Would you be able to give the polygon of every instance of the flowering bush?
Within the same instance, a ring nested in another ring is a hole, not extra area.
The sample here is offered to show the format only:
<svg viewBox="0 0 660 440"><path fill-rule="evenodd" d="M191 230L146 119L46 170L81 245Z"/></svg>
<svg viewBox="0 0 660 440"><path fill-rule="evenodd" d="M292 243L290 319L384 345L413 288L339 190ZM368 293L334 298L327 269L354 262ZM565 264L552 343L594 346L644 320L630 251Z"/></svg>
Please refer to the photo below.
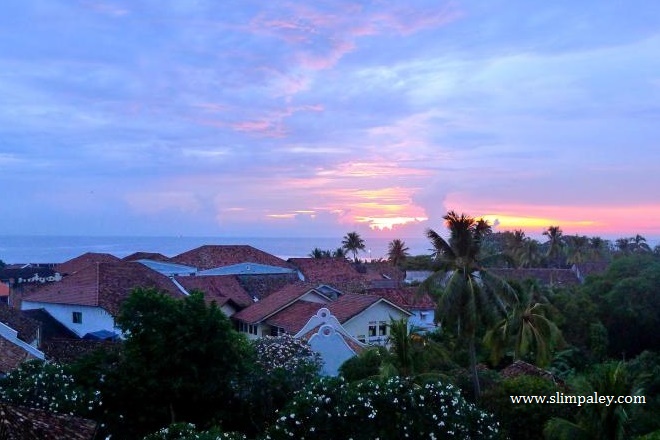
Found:
<svg viewBox="0 0 660 440"><path fill-rule="evenodd" d="M91 391L77 385L72 375L67 372L64 367L56 364L51 364L36 360L23 363L19 368L11 372L0 380L0 400L19 405L55 412L83 416L90 414L94 410L102 405L100 391Z"/></svg>
<svg viewBox="0 0 660 440"><path fill-rule="evenodd" d="M291 399L295 392L317 379L322 363L320 356L311 349L306 341L297 339L287 335L275 337L264 337L252 342L255 355L252 368L247 378L239 385L237 399L241 402L240 413L244 416L240 420L243 424L234 424L231 428L241 430L253 435L261 432L274 421L277 411L283 407Z"/></svg>
<svg viewBox="0 0 660 440"><path fill-rule="evenodd" d="M371 380L349 384L341 379L322 379L311 387L297 394L293 401L279 413L275 423L268 432L266 438L274 440L285 439L335 439L339 438L359 440L421 438L493 439L498 438L499 426L490 414L484 412L462 398L459 391L451 385L438 382L431 382L421 385L414 384L410 379L395 377L389 379Z"/></svg>
<svg viewBox="0 0 660 440"><path fill-rule="evenodd" d="M279 370L288 372L286 374L305 374L309 372L316 374L320 370L322 363L320 356L312 350L309 345L305 340L294 338L288 334L275 337L265 337L258 339L253 342L256 354L256 363L266 374L271 374Z"/></svg>
<svg viewBox="0 0 660 440"><path fill-rule="evenodd" d="M194 424L186 423L177 423L171 425L145 437L144 440L246 440L245 434L233 432L222 433L217 429L213 429L206 431L197 431Z"/></svg>

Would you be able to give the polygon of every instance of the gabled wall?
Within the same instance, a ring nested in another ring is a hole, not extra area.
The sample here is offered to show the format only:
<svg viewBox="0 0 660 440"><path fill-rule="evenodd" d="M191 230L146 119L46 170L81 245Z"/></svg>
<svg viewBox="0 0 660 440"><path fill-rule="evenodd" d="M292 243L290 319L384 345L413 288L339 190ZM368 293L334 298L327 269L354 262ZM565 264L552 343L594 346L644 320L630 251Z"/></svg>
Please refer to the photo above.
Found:
<svg viewBox="0 0 660 440"><path fill-rule="evenodd" d="M386 345L389 334L389 325L391 320L408 319L409 315L381 301L371 306L358 315L343 323L343 327L354 337L359 340L371 344ZM369 336L369 326L376 325L376 336ZM384 324L386 325L385 334L383 335L379 334L379 327Z"/></svg>
<svg viewBox="0 0 660 440"><path fill-rule="evenodd" d="M41 302L23 301L21 308L22 310L39 309L43 308L54 318L76 334L81 337L88 333L101 330L105 330L120 334L120 330L115 325L113 316L100 307L84 306L80 305L58 304ZM73 312L78 312L82 314L82 323L73 323Z"/></svg>

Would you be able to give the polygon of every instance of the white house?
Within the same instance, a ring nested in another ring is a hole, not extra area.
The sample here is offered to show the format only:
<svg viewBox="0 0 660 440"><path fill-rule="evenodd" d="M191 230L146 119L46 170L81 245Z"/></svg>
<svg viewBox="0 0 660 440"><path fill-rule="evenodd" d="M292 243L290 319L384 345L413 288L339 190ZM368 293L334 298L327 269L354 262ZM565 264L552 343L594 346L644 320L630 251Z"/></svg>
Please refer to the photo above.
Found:
<svg viewBox="0 0 660 440"><path fill-rule="evenodd" d="M176 297L185 296L169 278L139 263L117 261L108 263L93 263L64 278L58 283L46 284L24 297L21 306L22 310L43 309L74 333L81 337L91 333L104 332L119 335L119 330L116 326L114 318L119 312L122 303L136 287L155 288Z"/></svg>

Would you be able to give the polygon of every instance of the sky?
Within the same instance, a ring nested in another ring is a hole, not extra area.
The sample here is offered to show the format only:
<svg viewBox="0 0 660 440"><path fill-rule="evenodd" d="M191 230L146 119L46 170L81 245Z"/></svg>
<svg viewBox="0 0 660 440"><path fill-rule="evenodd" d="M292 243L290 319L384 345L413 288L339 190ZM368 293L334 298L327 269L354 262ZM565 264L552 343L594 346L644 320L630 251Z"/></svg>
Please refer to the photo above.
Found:
<svg viewBox="0 0 660 440"><path fill-rule="evenodd" d="M450 210L488 219L498 231L522 229L532 236L555 224L568 234L660 237L660 2L644 0L597 0L534 2L527 0L288 1L236 0L160 1L150 0L5 0L0 18L0 235L340 236L350 231L393 237L419 236L428 228L444 231L442 216Z"/></svg>

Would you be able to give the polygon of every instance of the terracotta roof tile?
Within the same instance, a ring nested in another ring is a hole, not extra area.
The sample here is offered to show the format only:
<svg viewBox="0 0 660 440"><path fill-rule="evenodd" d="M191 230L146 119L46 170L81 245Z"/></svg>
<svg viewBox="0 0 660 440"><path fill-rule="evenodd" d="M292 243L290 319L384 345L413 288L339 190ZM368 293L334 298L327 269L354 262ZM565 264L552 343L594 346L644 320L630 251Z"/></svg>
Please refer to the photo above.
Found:
<svg viewBox="0 0 660 440"><path fill-rule="evenodd" d="M60 264L56 265L55 270L63 275L68 274L72 274L81 270L95 263L121 261L119 258L113 255L105 253L98 253L88 252Z"/></svg>
<svg viewBox="0 0 660 440"><path fill-rule="evenodd" d="M239 320L249 323L256 323L266 318L284 308L284 307L293 303L308 292L314 289L314 285L307 283L295 283L286 286L234 315L233 318Z"/></svg>
<svg viewBox="0 0 660 440"><path fill-rule="evenodd" d="M63 364L71 363L79 359L84 356L99 350L104 350L108 352L120 352L123 345L119 342L94 340L58 338L49 340L43 344L42 349L48 360Z"/></svg>
<svg viewBox="0 0 660 440"><path fill-rule="evenodd" d="M23 312L12 308L5 304L0 303L0 321L14 330L18 331L18 338L31 345L37 338L40 326L39 322L31 318Z"/></svg>
<svg viewBox="0 0 660 440"><path fill-rule="evenodd" d="M150 252L135 252L122 258L123 261L136 261L144 259L149 260L164 262L169 262L170 258L160 253Z"/></svg>
<svg viewBox="0 0 660 440"><path fill-rule="evenodd" d="M242 308L250 306L254 303L252 299L243 288L235 276L220 275L222 276L189 276L175 277L175 280L181 284L189 293L192 290L198 290L203 292L207 301L215 301L218 305L222 305L230 300L238 306Z"/></svg>
<svg viewBox="0 0 660 440"><path fill-rule="evenodd" d="M305 276L305 281L315 284L327 284L346 292L360 292L369 287L369 281L366 275L366 267L364 274L359 273L354 264L343 258L292 258L287 260L296 267Z"/></svg>
<svg viewBox="0 0 660 440"><path fill-rule="evenodd" d="M316 314L320 308L329 306L326 304L322 304L300 300L302 301L297 301L288 307L272 316L266 320L266 323L272 326L276 326L281 328L288 333L294 335L302 329L312 316Z"/></svg>
<svg viewBox="0 0 660 440"><path fill-rule="evenodd" d="M487 272L507 280L522 281L529 279L535 279L544 284L551 285L574 285L579 283L577 276L572 270L568 269L538 268L521 268L517 269L503 268L489 268Z"/></svg>
<svg viewBox="0 0 660 440"><path fill-rule="evenodd" d="M399 288L386 288L370 289L367 293L381 296L396 305L406 310L424 310L435 309L435 303L428 293L418 292L417 287L401 287Z"/></svg>
<svg viewBox="0 0 660 440"><path fill-rule="evenodd" d="M32 359L36 358L22 348L1 336L0 337L0 373L7 373L15 369L23 362Z"/></svg>
<svg viewBox="0 0 660 440"><path fill-rule="evenodd" d="M327 305L327 307L340 323L344 323L355 316L382 299L380 296L367 294L345 294L340 296L337 300Z"/></svg>
<svg viewBox="0 0 660 440"><path fill-rule="evenodd" d="M60 282L44 285L24 297L22 301L26 301L93 306L100 306L111 314L116 316L119 312L121 304L136 287L155 288L177 297L184 296L167 277L152 270L137 262L125 262L118 260L111 263L97 263L86 267L65 278Z"/></svg>
<svg viewBox="0 0 660 440"><path fill-rule="evenodd" d="M283 267L289 267L285 261L273 255L248 245L205 245L172 257L170 261L177 263L193 266L203 270L247 262Z"/></svg>
<svg viewBox="0 0 660 440"><path fill-rule="evenodd" d="M3 439L12 440L58 440L62 439L77 440L90 440L95 437L97 429L97 422L69 415L51 413L41 410L16 406L0 402L0 425Z"/></svg>

